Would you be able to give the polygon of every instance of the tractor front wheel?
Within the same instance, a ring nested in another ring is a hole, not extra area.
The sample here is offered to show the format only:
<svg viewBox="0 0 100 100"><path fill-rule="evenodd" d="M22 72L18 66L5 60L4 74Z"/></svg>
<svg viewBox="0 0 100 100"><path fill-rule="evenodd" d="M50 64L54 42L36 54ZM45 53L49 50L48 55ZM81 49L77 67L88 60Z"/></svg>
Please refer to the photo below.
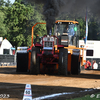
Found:
<svg viewBox="0 0 100 100"><path fill-rule="evenodd" d="M35 74L36 75L40 73L40 57L37 57L37 53L40 53L40 49L36 47L34 47L32 48L31 57L31 63L30 72L31 74Z"/></svg>

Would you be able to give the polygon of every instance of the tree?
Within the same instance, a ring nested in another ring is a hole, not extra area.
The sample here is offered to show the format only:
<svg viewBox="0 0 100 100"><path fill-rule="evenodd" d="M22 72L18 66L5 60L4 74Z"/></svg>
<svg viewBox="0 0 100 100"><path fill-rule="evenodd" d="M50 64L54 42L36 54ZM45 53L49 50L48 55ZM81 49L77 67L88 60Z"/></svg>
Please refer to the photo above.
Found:
<svg viewBox="0 0 100 100"><path fill-rule="evenodd" d="M86 23L84 19L82 18L78 18L77 21L79 22L80 30L80 39L83 39L85 36L86 24L85 26Z"/></svg>
<svg viewBox="0 0 100 100"><path fill-rule="evenodd" d="M43 22L42 17L43 17L36 9L35 11L35 6L28 5L22 4L18 2L16 2L10 7L6 7L6 12L7 12L5 20L5 22L7 29L7 34L6 36L9 41L15 46L30 46L31 44L31 30L33 25L37 22ZM44 36L42 35L46 32L46 28L45 25L37 25L34 30L36 36L36 34L39 34L40 36ZM35 39L35 36L34 37Z"/></svg>
<svg viewBox="0 0 100 100"><path fill-rule="evenodd" d="M6 28L4 22L5 15L0 9L0 37L4 37L7 33Z"/></svg>
<svg viewBox="0 0 100 100"><path fill-rule="evenodd" d="M15 0L15 2L21 3L22 0Z"/></svg>
<svg viewBox="0 0 100 100"><path fill-rule="evenodd" d="M91 17L89 24L89 30L88 39L91 40L100 40L100 30L99 25L100 27L100 22L96 22L93 17L92 19Z"/></svg>
<svg viewBox="0 0 100 100"><path fill-rule="evenodd" d="M8 7L7 10L7 15L5 21L5 22L7 26L7 33L9 34L6 35L8 40L14 45L17 46L21 46L25 41L24 33L26 32L26 28L25 30L26 26L26 23L28 19L28 16L31 11L31 8L27 7L24 5L17 2L16 2L11 6L13 7Z"/></svg>
<svg viewBox="0 0 100 100"><path fill-rule="evenodd" d="M11 4L10 0L7 0L7 2L5 2L5 6L7 7L11 6Z"/></svg>
<svg viewBox="0 0 100 100"><path fill-rule="evenodd" d="M4 6L5 1L4 0L0 0L0 6Z"/></svg>

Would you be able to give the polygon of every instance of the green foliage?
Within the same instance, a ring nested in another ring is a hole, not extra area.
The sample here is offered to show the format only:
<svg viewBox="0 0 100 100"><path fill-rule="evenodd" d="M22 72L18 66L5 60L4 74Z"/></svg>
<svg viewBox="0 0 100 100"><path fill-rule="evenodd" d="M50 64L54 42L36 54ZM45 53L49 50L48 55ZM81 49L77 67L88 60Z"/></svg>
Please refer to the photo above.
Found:
<svg viewBox="0 0 100 100"><path fill-rule="evenodd" d="M85 26L86 23L84 19L82 18L78 18L77 21L79 22L80 28L80 39L84 39L82 38L86 36L85 35L86 25Z"/></svg>
<svg viewBox="0 0 100 100"><path fill-rule="evenodd" d="M5 2L5 6L7 7L11 6L11 4L10 0L7 0L7 2Z"/></svg>
<svg viewBox="0 0 100 100"><path fill-rule="evenodd" d="M11 4L9 0L6 1L8 2L4 2L4 0L0 0L0 36L6 37L12 44L12 45L17 47L18 46L30 46L31 44L31 32L32 34L31 30L33 25L38 22L45 22L44 19L43 15L40 13L43 9L41 8L44 6L40 5L37 5L35 4L31 6L32 5L22 3L22 0L15 0L14 4ZM39 34L39 36L44 36L42 35L46 34L46 25L37 25L34 29L34 40L37 34Z"/></svg>
<svg viewBox="0 0 100 100"><path fill-rule="evenodd" d="M42 15L37 12L37 10L35 10L35 7L30 5L26 5L19 3L21 0L15 0L18 2L16 2L10 7L6 7L6 12L7 12L5 20L5 23L7 28L7 32L6 36L9 41L15 46L30 46L31 44L31 29L33 25L37 22L41 22ZM34 30L36 36L36 34L39 34L41 36L42 36L41 31L42 32L43 33L42 31L45 31L46 30L45 25L37 25Z"/></svg>
<svg viewBox="0 0 100 100"><path fill-rule="evenodd" d="M15 0L15 2L21 3L22 0Z"/></svg>
<svg viewBox="0 0 100 100"><path fill-rule="evenodd" d="M16 46L20 46L23 45L24 41L25 43L25 38L24 33L26 32L26 28L27 20L29 20L29 16L28 18L30 11L31 13L31 8L28 7L24 5L17 2L16 2L11 6L13 7L7 7L6 12L7 10L7 16L6 14L7 17L5 19L6 26L7 28L7 32L8 34L6 36L8 40L10 40L11 43Z"/></svg>
<svg viewBox="0 0 100 100"><path fill-rule="evenodd" d="M7 32L4 22L5 15L0 9L0 36L4 37L7 33Z"/></svg>
<svg viewBox="0 0 100 100"><path fill-rule="evenodd" d="M97 94L90 94L89 96L89 94L82 97L71 99L69 100L99 100L100 98L100 93L95 93ZM70 99L65 99L68 100Z"/></svg>
<svg viewBox="0 0 100 100"><path fill-rule="evenodd" d="M91 40L100 40L100 28L99 25L100 27L100 23L99 23L95 21L94 22L94 18L91 18L89 22L89 32L88 39Z"/></svg>
<svg viewBox="0 0 100 100"><path fill-rule="evenodd" d="M0 0L0 6L4 6L5 1L4 0Z"/></svg>

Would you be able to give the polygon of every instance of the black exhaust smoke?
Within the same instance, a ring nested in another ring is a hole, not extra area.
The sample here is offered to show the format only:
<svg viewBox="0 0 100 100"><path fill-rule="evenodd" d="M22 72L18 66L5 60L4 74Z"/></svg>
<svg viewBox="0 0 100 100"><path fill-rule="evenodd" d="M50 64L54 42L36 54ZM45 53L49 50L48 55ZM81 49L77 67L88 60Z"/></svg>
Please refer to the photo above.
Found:
<svg viewBox="0 0 100 100"><path fill-rule="evenodd" d="M48 36L50 31L51 30L55 22L55 18L58 16L60 7L62 3L61 4L62 0L48 0L45 2L47 2L45 6L44 7L44 12L43 13L46 19L46 24L47 32Z"/></svg>
<svg viewBox="0 0 100 100"><path fill-rule="evenodd" d="M48 9L52 8L54 10L51 11L56 12L54 15L54 17L58 15L59 12L64 12L68 14L66 15L70 14L74 14L75 15L76 13L76 17L80 17L79 14L80 13L82 17L84 15L85 16L86 7L90 10L87 12L94 14L92 15L96 15L100 17L100 0L24 0L22 1L27 2L31 3L31 4L35 2L35 3L40 4L38 3L43 3L45 5L44 8L44 12L45 18L47 15L45 15L46 14L48 13L45 13L47 11L45 10L50 11ZM58 12L54 11L55 10L59 11ZM48 6L50 7L47 7ZM63 9L60 9L61 8Z"/></svg>
<svg viewBox="0 0 100 100"><path fill-rule="evenodd" d="M64 0L26 0L24 1L30 2L34 1L36 3L44 3L44 8L43 15L45 16L46 24L47 33L49 36L50 31L52 28L55 22L55 18L58 16L60 9L61 6L64 5Z"/></svg>
<svg viewBox="0 0 100 100"><path fill-rule="evenodd" d="M44 9L43 13L45 17L46 21L47 33L48 35L50 31L55 22L55 18L60 14L62 14L62 12L66 14L67 15L71 15L75 16L75 18L81 17L85 17L86 11L86 6L88 9L88 11L90 15L90 17L93 15L100 17L100 9L99 4L100 6L100 0L23 0L26 2L33 3L31 2L35 3L34 2L38 4L39 3L43 3L44 5Z"/></svg>

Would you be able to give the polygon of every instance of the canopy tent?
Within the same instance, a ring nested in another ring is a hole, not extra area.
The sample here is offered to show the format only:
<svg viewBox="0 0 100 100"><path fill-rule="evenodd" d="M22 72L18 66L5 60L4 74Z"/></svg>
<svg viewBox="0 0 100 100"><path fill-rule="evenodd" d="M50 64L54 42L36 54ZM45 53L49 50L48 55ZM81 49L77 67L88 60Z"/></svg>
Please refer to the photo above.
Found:
<svg viewBox="0 0 100 100"><path fill-rule="evenodd" d="M4 39L1 44L0 50L0 54L3 54L4 50L4 49L8 49L9 50L9 54L13 54L11 52L11 48L13 47L11 43L6 39Z"/></svg>

